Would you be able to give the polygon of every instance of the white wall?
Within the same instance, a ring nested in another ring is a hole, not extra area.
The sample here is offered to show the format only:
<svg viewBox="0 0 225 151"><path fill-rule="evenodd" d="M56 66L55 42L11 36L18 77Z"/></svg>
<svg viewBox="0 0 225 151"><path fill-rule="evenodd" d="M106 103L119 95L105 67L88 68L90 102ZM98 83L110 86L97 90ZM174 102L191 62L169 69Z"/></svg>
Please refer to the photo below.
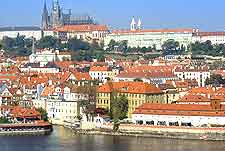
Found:
<svg viewBox="0 0 225 151"><path fill-rule="evenodd" d="M136 121L142 120L144 123L145 125L146 121L154 121L154 124L157 124L158 121L166 121L167 125L168 123L169 122L179 122L177 123L186 122L191 122L193 126L200 126L206 124L206 125L211 124L225 124L225 117L221 116L191 116L167 115L154 115L136 114L132 114L132 122L136 123Z"/></svg>
<svg viewBox="0 0 225 151"><path fill-rule="evenodd" d="M6 36L12 38L16 38L19 32L19 35L23 35L27 38L29 38L33 37L37 40L40 40L42 36L42 34L41 30L36 31L37 30L33 31L4 31L0 32L0 40L4 39L2 38Z"/></svg>

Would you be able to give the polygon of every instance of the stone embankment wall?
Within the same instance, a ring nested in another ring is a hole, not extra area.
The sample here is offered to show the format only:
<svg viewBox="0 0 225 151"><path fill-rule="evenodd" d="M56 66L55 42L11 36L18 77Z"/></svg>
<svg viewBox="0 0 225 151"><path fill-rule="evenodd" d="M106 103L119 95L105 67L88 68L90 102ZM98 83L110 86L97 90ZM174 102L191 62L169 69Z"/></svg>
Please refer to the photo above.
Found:
<svg viewBox="0 0 225 151"><path fill-rule="evenodd" d="M192 139L213 140L225 140L225 128L204 128L182 127L178 127L158 126L148 126L142 125L144 126L138 125L120 125L120 128L118 132L113 132L112 129L112 124L107 124L109 125L102 125L101 128L97 128L81 130L76 130L76 133L94 135L112 135L125 136L146 137L168 138L183 139Z"/></svg>

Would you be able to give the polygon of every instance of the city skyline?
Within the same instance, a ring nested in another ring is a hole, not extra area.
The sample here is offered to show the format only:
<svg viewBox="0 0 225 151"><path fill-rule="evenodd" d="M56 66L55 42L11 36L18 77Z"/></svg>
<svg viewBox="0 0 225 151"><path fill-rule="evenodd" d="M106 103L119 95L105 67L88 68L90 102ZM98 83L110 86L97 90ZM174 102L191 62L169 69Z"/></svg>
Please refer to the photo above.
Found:
<svg viewBox="0 0 225 151"><path fill-rule="evenodd" d="M217 0L217 2L208 0L198 0L200 1L189 0L188 2L184 0L173 0L169 2L164 2L163 0L155 1L148 1L140 0L137 4L133 1L123 0L125 1L120 2L117 0L112 1L112 0L105 1L101 0L94 2L90 0L83 1L63 0L58 0L63 8L63 9L67 9L71 8L74 14L88 14L95 17L99 23L108 25L109 27L116 28L129 28L129 26L132 16L136 16L136 19L141 18L143 23L143 28L153 28L151 29L160 28L200 28L201 30L216 31L221 31L225 30L225 20L222 20L224 12L223 8L225 2ZM12 0L2 1L1 3L3 7L0 10L0 26L41 26L41 15L43 8L45 0L41 0L37 1L33 0L20 0L20 2L16 2ZM51 7L51 0L46 0L48 9L52 8Z"/></svg>

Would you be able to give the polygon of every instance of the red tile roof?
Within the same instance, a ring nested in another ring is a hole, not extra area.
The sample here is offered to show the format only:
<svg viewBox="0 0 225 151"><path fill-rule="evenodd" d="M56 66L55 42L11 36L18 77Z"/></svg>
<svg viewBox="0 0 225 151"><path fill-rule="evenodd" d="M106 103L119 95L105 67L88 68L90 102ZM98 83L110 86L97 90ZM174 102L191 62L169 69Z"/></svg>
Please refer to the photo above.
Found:
<svg viewBox="0 0 225 151"><path fill-rule="evenodd" d="M225 116L225 105L221 105L221 109L219 110L215 110L210 106L212 105L204 105L186 104L156 104L146 103L137 108L133 113L134 114L141 114L160 115L170 115L189 116Z"/></svg>
<svg viewBox="0 0 225 151"><path fill-rule="evenodd" d="M142 30L116 30L112 31L112 34L133 34L137 33L135 34L142 33L192 33L193 31L193 29L144 29Z"/></svg>
<svg viewBox="0 0 225 151"><path fill-rule="evenodd" d="M85 32L100 31L108 31L108 27L105 25L66 25L62 27L60 27L55 29L54 31L63 32Z"/></svg>
<svg viewBox="0 0 225 151"><path fill-rule="evenodd" d="M223 31L219 32L197 32L193 35L195 36L199 36L203 37L204 36L225 36L225 32Z"/></svg>
<svg viewBox="0 0 225 151"><path fill-rule="evenodd" d="M207 97L200 95L195 95L190 94L186 95L178 100L177 99L176 103L188 102L192 103L190 102L196 102L197 103L202 102L202 103L206 102L210 102L211 100Z"/></svg>
<svg viewBox="0 0 225 151"><path fill-rule="evenodd" d="M87 80L87 81L91 80L91 78L89 74L90 73L85 73L74 71L72 71L72 73L78 81Z"/></svg>
<svg viewBox="0 0 225 151"><path fill-rule="evenodd" d="M107 82L107 83L103 85L98 88L97 92L102 93L110 93L115 91L116 92L126 93L141 94L161 94L162 92L161 90L153 85L147 83L139 82Z"/></svg>
<svg viewBox="0 0 225 151"><path fill-rule="evenodd" d="M106 66L91 66L90 71L93 72L107 71L109 71L109 68Z"/></svg>

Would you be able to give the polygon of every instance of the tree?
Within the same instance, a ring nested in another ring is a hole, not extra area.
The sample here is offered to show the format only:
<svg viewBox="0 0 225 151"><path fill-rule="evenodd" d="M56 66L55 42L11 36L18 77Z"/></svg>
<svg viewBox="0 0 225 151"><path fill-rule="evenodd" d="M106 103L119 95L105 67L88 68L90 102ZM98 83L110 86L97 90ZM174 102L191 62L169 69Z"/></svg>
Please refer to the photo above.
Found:
<svg viewBox="0 0 225 151"><path fill-rule="evenodd" d="M114 131L118 131L120 123L119 120L121 120L127 117L128 107L128 100L126 96L122 95L118 97L118 94L115 92L113 92L112 97L111 105L111 109L110 109L113 120L113 129Z"/></svg>
<svg viewBox="0 0 225 151"><path fill-rule="evenodd" d="M96 105L96 86L92 86L91 84L86 84L82 86L79 86L78 89L78 93L82 94L87 96L87 99L81 100L80 101L80 105L82 109L82 112L85 114L87 121L91 121L93 119L95 111Z"/></svg>
<svg viewBox="0 0 225 151"><path fill-rule="evenodd" d="M128 45L128 41L126 40L121 41L119 43L118 50L119 50L126 53L127 51Z"/></svg>
<svg viewBox="0 0 225 151"><path fill-rule="evenodd" d="M72 38L73 39L69 39L68 42L68 49L72 51L82 50L86 50L90 49L90 45L88 43L81 40L80 39Z"/></svg>
<svg viewBox="0 0 225 151"><path fill-rule="evenodd" d="M172 55L177 54L180 49L179 46L179 42L178 42L173 39L168 39L170 40L165 41L162 46L163 54L166 55Z"/></svg>
<svg viewBox="0 0 225 151"><path fill-rule="evenodd" d="M147 47L143 47L139 50L143 53L145 53L149 50L148 49Z"/></svg>
<svg viewBox="0 0 225 151"><path fill-rule="evenodd" d="M222 85L220 84L224 85L225 84L225 80L222 75L217 74L215 75L215 74L211 76L211 77L206 79L205 84L207 85L211 85L216 87Z"/></svg>
<svg viewBox="0 0 225 151"><path fill-rule="evenodd" d="M4 117L0 117L0 124L7 124L11 123L8 119Z"/></svg>
<svg viewBox="0 0 225 151"><path fill-rule="evenodd" d="M113 51L116 45L117 45L116 41L112 39L109 43L108 45L108 49L111 51Z"/></svg>
<svg viewBox="0 0 225 151"><path fill-rule="evenodd" d="M46 110L42 108L38 108L36 109L41 115L41 120L48 121L48 114Z"/></svg>
<svg viewBox="0 0 225 151"><path fill-rule="evenodd" d="M57 39L52 36L46 36L42 38L38 41L37 46L37 47L42 49L46 48L50 48L55 49L59 44L58 45L59 41Z"/></svg>

